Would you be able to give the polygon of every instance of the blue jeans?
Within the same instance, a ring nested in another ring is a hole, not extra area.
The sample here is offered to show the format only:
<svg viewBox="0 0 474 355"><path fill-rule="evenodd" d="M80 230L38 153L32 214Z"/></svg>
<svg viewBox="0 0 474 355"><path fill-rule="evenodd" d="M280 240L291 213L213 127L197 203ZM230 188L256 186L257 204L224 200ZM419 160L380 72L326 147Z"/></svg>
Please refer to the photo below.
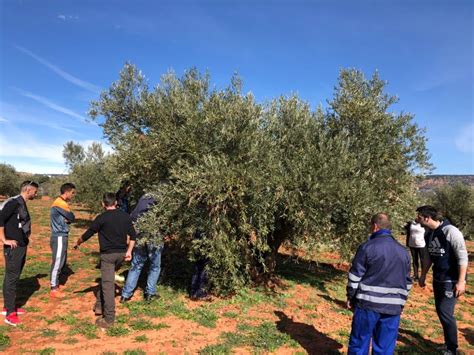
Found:
<svg viewBox="0 0 474 355"><path fill-rule="evenodd" d="M398 336L398 331L400 319L400 315L392 315L382 314L369 310L360 308L356 306L354 312L352 323L352 328L349 343L348 354L353 355L363 355L368 354L370 342L372 338L372 354L381 354L379 355L393 354Z"/></svg>
<svg viewBox="0 0 474 355"><path fill-rule="evenodd" d="M155 247L151 248L146 246L142 247L135 247L133 251L133 255L130 269L126 281L125 285L122 291L122 297L129 298L131 297L135 288L136 288L141 271L146 261L150 259L150 265L145 293L149 295L155 295L157 282L159 278L161 266L161 254L164 246Z"/></svg>

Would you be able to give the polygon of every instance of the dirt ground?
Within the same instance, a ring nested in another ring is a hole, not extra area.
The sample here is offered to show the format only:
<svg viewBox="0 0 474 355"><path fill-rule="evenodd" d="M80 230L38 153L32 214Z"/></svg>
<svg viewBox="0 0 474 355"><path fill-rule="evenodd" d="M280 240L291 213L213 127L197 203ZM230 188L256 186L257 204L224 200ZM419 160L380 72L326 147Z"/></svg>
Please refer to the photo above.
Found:
<svg viewBox="0 0 474 355"><path fill-rule="evenodd" d="M138 288L133 298L126 306L118 303L118 292L116 297L117 315L116 327L111 331L103 332L94 326L96 318L92 312L99 273L96 268L98 247L97 238L93 237L78 250L71 249L76 239L82 234L91 218L88 212L76 206L77 223L73 225L69 243L68 262L72 271L63 287L66 297L60 300L49 298L49 271L51 258L49 243L49 207L51 200L34 200L30 205L33 227L27 262L20 281L18 299L28 312L21 317L23 324L16 328L0 325L0 349L8 354L29 353L52 354L192 354L199 353L216 354L233 353L318 354L346 353L352 315L345 307L345 287L348 264L341 262L335 254L320 254L315 262L282 257L279 274L283 283L270 294L261 290L246 289L232 298L215 298L210 302L194 302L187 298L185 289L164 285L159 286L160 299L148 305L142 301L142 290ZM434 353L443 342L442 330L435 312L431 285L423 289L416 284L410 295L402 317L396 353ZM474 307L473 282L469 281L467 293L459 301L456 311L460 348L465 354L474 354ZM474 243L468 241L471 271ZM2 254L0 275L3 279L4 263Z"/></svg>

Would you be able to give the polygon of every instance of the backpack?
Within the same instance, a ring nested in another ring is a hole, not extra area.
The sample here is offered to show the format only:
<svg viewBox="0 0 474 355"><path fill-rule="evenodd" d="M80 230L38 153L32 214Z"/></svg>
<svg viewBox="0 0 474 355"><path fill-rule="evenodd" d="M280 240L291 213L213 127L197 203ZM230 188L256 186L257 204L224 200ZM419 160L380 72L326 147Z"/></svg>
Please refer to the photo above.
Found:
<svg viewBox="0 0 474 355"><path fill-rule="evenodd" d="M19 209L17 213L17 218L19 222L19 228L21 228L27 237L28 236L29 236L31 232L31 220L24 204L20 203L20 205ZM20 195L16 195L16 196L11 197L6 200L2 203L0 205L0 212L1 212L8 202L9 202L20 197Z"/></svg>
<svg viewBox="0 0 474 355"><path fill-rule="evenodd" d="M18 195L11 197L7 199L1 203L0 204L0 211L2 211L2 210L6 204L14 199L18 198L21 195Z"/></svg>

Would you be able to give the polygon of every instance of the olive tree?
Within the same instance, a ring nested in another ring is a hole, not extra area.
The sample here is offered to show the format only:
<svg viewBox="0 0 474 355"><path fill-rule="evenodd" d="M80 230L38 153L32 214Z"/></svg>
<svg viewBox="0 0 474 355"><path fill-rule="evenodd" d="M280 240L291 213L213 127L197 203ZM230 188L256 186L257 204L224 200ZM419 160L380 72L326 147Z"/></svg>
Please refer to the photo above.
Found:
<svg viewBox="0 0 474 355"><path fill-rule="evenodd" d="M296 95L282 96L265 103L257 103L251 93L243 93L240 78L233 76L228 87L221 89L211 86L210 76L191 69L180 78L171 72L163 76L159 85L151 89L142 73L131 64L126 64L118 80L91 105L90 115L96 119L102 118L104 134L116 151L117 168L138 187L154 195L157 205L139 221L139 230L151 239L172 236L192 250L191 255L201 255L209 260L208 269L214 289L218 292L227 292L254 280L268 280L274 270L278 250L282 243L309 249L323 243L338 249L344 255L350 255L356 244L367 237L365 222L375 212L386 211L402 221L414 205L415 175L430 169L423 132L412 121L413 115L389 111L397 99L384 93L385 84L376 74L368 81L358 70L343 70L327 110L314 109ZM193 238L197 230L202 238Z"/></svg>

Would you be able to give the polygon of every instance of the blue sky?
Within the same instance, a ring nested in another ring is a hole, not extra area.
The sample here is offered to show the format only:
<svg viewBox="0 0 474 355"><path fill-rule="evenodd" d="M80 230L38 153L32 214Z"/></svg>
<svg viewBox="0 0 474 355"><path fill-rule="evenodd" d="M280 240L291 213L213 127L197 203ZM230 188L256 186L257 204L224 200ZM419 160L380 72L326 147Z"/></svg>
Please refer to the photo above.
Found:
<svg viewBox="0 0 474 355"><path fill-rule="evenodd" d="M72 1L2 0L0 6L0 161L13 165L20 171L44 173L62 173L66 171L62 156L62 145L70 139L85 145L102 139L102 129L87 118L88 103L115 80L126 60L136 64L148 78L151 86L157 84L161 75L172 69L180 75L188 68L195 66L202 71L208 69L216 86L224 86L234 72L239 72L244 82L244 90L253 92L259 101L295 92L316 107L332 97L334 86L340 69L350 67L361 69L368 77L377 69L382 79L389 81L387 91L401 98L394 110L413 113L418 124L427 129L428 145L437 174L474 174L474 109L473 69L474 1L402 0L355 1L351 0L277 1Z"/></svg>

